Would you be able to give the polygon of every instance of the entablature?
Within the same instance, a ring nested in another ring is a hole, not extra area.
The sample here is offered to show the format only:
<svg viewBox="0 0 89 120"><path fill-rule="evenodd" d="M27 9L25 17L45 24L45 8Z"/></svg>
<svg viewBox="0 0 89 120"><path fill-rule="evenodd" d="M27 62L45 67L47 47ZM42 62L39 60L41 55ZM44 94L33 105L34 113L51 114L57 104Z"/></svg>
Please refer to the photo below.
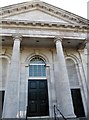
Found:
<svg viewBox="0 0 89 120"><path fill-rule="evenodd" d="M27 34L20 34L21 38L22 38L21 41L21 46L25 46L29 47L33 48L31 47L44 48L55 48L55 41L54 43L56 36L54 35L46 35L48 34L44 35L32 34L25 35ZM64 48L80 49L84 49L86 45L87 41L87 38L75 36L76 37L71 36L71 37L69 36L57 35L58 38L58 36L62 38L62 43ZM2 45L5 46L12 46L13 42L13 37L14 35L15 37L16 33L12 34L7 34L3 33L5 34L0 34L0 35L2 38Z"/></svg>
<svg viewBox="0 0 89 120"><path fill-rule="evenodd" d="M88 29L89 31L89 27L86 25L77 25L64 23L50 22L35 21L28 21L24 20L26 21L22 20L18 21L20 20L6 20L4 19L0 21L0 26L3 28L7 27L5 28L9 27L7 28L25 28L23 27L28 28L32 28L30 27L35 28L40 28L45 29L43 28L50 29L58 29L56 30L60 29L59 30L63 29L64 31L68 30L73 31L78 31L87 32Z"/></svg>

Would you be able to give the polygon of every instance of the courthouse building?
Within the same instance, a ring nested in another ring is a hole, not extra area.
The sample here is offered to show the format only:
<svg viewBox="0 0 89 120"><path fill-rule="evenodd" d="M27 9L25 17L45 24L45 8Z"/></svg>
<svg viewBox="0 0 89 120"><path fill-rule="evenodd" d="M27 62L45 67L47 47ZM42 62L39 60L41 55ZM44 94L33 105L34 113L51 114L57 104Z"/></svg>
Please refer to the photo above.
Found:
<svg viewBox="0 0 89 120"><path fill-rule="evenodd" d="M55 112L57 117L61 117L56 108L57 107L61 112L64 116L66 118L87 117L87 51L86 47L87 39L87 21L86 19L74 14L41 1L37 0L32 1L26 2L21 3L0 8L0 14L1 18L0 27L0 37L2 40L0 48L0 100L2 103L0 110L0 116L3 118L26 118L26 114L27 112L27 117L32 118L54 118L54 104L55 106Z"/></svg>

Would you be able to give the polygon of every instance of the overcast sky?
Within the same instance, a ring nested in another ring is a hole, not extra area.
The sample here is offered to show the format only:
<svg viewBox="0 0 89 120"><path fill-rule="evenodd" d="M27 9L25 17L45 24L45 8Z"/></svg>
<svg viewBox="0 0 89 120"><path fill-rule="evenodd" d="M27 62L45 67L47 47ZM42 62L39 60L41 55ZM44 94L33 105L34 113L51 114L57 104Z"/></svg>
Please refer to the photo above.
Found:
<svg viewBox="0 0 89 120"><path fill-rule="evenodd" d="M40 0L45 2L53 5L63 9L76 14L82 17L87 18L87 3L89 0ZM29 1L31 0L0 0L0 7L9 6L7 5L15 4L23 2Z"/></svg>

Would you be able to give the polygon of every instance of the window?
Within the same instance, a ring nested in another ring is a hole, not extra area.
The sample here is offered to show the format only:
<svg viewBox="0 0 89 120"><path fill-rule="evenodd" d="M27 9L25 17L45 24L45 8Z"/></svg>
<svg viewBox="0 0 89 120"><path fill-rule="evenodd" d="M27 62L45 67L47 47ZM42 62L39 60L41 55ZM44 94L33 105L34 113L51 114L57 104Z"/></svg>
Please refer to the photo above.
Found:
<svg viewBox="0 0 89 120"><path fill-rule="evenodd" d="M78 86L79 86L79 81L77 71L76 66L73 60L69 59L66 60L68 74L69 78L70 86L71 87L75 86L73 87Z"/></svg>
<svg viewBox="0 0 89 120"><path fill-rule="evenodd" d="M44 61L38 56L36 56L30 61L29 70L29 76L32 77L42 77L46 76L46 65Z"/></svg>
<svg viewBox="0 0 89 120"><path fill-rule="evenodd" d="M85 111L84 110L82 98L80 86L78 75L78 72L76 68L76 65L72 59L67 59L66 61L68 74L69 78L70 87L71 89L70 88L71 92L72 98L74 108L74 112L77 117L85 117Z"/></svg>

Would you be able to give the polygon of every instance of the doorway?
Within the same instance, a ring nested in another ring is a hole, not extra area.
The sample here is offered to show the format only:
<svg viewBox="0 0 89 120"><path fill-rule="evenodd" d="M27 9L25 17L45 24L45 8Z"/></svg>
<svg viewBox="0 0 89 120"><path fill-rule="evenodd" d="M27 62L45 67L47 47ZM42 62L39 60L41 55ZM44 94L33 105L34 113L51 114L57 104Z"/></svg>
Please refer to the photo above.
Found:
<svg viewBox="0 0 89 120"><path fill-rule="evenodd" d="M0 119L2 116L3 109L4 97L5 91L0 91Z"/></svg>
<svg viewBox="0 0 89 120"><path fill-rule="evenodd" d="M85 114L83 105L82 98L81 94L80 89L71 89L71 91L73 103L75 115L78 117L85 117Z"/></svg>
<svg viewBox="0 0 89 120"><path fill-rule="evenodd" d="M28 80L28 110L27 114L28 112L27 116L29 117L42 116L48 116L49 114L49 106L48 102L49 104L48 99L48 93L47 80Z"/></svg>

